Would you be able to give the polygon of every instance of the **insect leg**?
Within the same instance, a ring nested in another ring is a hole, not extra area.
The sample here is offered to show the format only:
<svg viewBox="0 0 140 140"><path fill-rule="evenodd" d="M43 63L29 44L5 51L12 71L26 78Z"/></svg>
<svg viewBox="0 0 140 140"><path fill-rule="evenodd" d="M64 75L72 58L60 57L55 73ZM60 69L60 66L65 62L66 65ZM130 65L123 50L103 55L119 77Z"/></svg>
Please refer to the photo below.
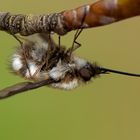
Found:
<svg viewBox="0 0 140 140"><path fill-rule="evenodd" d="M26 54L23 46L23 42L14 34L11 35L20 43L20 44L23 51L23 55L25 62L25 64L29 72L29 74L32 80L32 77L30 69L28 65L27 60Z"/></svg>
<svg viewBox="0 0 140 140"><path fill-rule="evenodd" d="M52 34L43 33L39 33L38 36L44 41L48 44L48 48L45 53L46 53L46 55L43 59L41 64L39 65L37 70L36 71L33 75L33 77L41 70L44 65L45 65L45 67L46 71L49 67L50 66L49 61L50 55L53 50L57 47L58 47L58 46L53 39L51 35Z"/></svg>
<svg viewBox="0 0 140 140"><path fill-rule="evenodd" d="M60 49L61 46L61 36L59 34L58 39L58 45Z"/></svg>
<svg viewBox="0 0 140 140"><path fill-rule="evenodd" d="M75 33L74 37L71 48L69 50L68 48L68 52L67 50L69 56L71 57L72 53L82 45L78 42L77 43L77 39L83 30L83 28L81 29L77 29L76 33ZM75 46L75 44L76 44L76 45Z"/></svg>
<svg viewBox="0 0 140 140"><path fill-rule="evenodd" d="M70 55L71 57L72 52L79 48L81 45L78 41L77 43L77 38L79 37L83 30L83 27L84 23L87 13L86 7L84 7L84 12L83 17L81 21L81 26L80 27L82 28L78 29L77 29L76 33L75 33L73 41L72 46L70 50ZM74 45L77 44L77 46Z"/></svg>
<svg viewBox="0 0 140 140"><path fill-rule="evenodd" d="M49 60L51 52L53 49L53 41L49 32L48 37L48 49L46 53L47 53L46 56L47 54L46 61L46 69L48 69L49 65Z"/></svg>

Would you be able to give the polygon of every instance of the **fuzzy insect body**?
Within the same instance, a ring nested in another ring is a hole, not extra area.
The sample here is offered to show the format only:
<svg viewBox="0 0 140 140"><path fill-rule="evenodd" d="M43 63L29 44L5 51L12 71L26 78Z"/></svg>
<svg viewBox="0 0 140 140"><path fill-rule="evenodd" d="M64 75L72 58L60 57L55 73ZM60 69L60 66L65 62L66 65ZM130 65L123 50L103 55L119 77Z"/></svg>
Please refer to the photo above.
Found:
<svg viewBox="0 0 140 140"><path fill-rule="evenodd" d="M18 47L17 51L16 52L12 57L12 68L15 73L27 79L32 80L37 82L40 81L49 80L51 79L57 82L50 83L50 86L63 89L69 90L78 87L80 84L85 83L89 81L93 78L97 77L102 74L111 73L116 73L125 75L132 76L140 77L140 74L136 74L119 71L101 67L99 66L95 63L91 63L86 60L79 57L73 54L72 48L66 49L66 47L62 46L60 46L54 43L53 40L50 35L46 34L40 34L38 36L36 35L33 36L38 37L32 41L30 40L26 40L22 45L22 47ZM36 41L39 40L41 41Z"/></svg>
<svg viewBox="0 0 140 140"><path fill-rule="evenodd" d="M66 10L58 13L54 13L45 15L24 15L20 14L16 15L12 15L11 13L5 12L0 12L0 30L3 30L12 34L14 34L19 33L20 35L27 36L36 33L47 33L54 32L60 35L63 35L70 31L77 29L96 27L105 25L119 21L132 17L140 15L140 0L100 0L91 4L84 5L80 7L70 10Z"/></svg>
<svg viewBox="0 0 140 140"><path fill-rule="evenodd" d="M64 47L57 46L53 47L53 45L50 46L49 42L44 42L40 44L34 42L28 41L27 41L23 44L22 48L18 48L15 54L13 55L12 60L12 67L13 71L25 78L28 79L36 81L46 80L50 79L54 79L55 81L59 81L61 82L51 84L52 87L56 87L69 90L74 88L78 86L79 84L84 83L88 81L93 77L95 77L100 74L104 73L96 64L92 64L85 60L74 55L69 56L69 48L68 50ZM24 53L27 55L25 56L24 57ZM25 62L25 57L26 57L26 61ZM51 47L51 49L48 48Z"/></svg>

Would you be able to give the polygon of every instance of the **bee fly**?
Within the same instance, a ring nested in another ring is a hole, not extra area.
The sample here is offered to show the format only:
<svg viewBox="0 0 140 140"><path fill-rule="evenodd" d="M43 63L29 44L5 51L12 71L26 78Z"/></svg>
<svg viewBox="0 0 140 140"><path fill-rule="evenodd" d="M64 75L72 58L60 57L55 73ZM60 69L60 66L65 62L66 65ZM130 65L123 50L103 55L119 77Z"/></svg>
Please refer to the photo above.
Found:
<svg viewBox="0 0 140 140"><path fill-rule="evenodd" d="M73 52L76 48L74 47L67 49L63 46L55 44L55 43L49 34L38 34L38 37L36 34L37 39L31 40L25 40L23 44L22 42L22 47L19 47L16 52L12 57L12 68L14 72L21 76L26 78L27 79L35 81L47 80L51 78L59 82L50 84L50 86L63 89L69 90L75 88L82 83L85 83L91 80L91 78L94 78L102 74L106 74L111 72L121 74L140 77L140 75L139 74L135 74L124 72L109 69L98 66L96 63L91 63L79 57L75 56Z"/></svg>

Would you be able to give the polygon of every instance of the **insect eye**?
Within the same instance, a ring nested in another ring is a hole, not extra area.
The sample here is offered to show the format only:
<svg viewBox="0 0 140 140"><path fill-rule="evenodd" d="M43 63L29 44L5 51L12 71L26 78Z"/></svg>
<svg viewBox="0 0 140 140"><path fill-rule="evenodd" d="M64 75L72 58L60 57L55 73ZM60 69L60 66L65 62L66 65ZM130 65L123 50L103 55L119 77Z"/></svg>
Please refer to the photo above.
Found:
<svg viewBox="0 0 140 140"><path fill-rule="evenodd" d="M89 69L85 68L81 68L79 71L80 76L82 77L84 81L89 81L93 75L91 71Z"/></svg>

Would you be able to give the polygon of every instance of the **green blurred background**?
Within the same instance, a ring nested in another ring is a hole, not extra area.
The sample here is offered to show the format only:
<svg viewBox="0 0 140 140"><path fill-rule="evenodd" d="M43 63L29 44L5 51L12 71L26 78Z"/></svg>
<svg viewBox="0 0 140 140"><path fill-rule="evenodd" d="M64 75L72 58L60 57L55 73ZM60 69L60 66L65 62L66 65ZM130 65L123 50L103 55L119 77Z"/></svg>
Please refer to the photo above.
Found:
<svg viewBox="0 0 140 140"><path fill-rule="evenodd" d="M76 89L71 91L67 91L45 87L14 96L5 100L0 101L0 140L140 140L140 78L123 76L114 74L105 75L85 85L83 85ZM140 20L139 16L134 18L107 26L99 28L85 30L78 39L78 40L83 46L75 52L81 57L85 58L91 61L96 61L102 66L136 73L140 73L140 25ZM31 13L46 13L59 12L66 9L74 8L87 3L92 3L92 0L69 1L61 0L58 1L54 0L49 1L45 0L25 0L21 1L15 0L10 1L8 0L0 1L0 11L8 11L14 13L24 13L22 14ZM4 32L0 32L0 89L19 82L24 81L24 79L12 74L9 68L9 64L11 56L15 49L19 44L13 37ZM72 43L74 32L72 32L62 38L62 42L69 47Z"/></svg>

